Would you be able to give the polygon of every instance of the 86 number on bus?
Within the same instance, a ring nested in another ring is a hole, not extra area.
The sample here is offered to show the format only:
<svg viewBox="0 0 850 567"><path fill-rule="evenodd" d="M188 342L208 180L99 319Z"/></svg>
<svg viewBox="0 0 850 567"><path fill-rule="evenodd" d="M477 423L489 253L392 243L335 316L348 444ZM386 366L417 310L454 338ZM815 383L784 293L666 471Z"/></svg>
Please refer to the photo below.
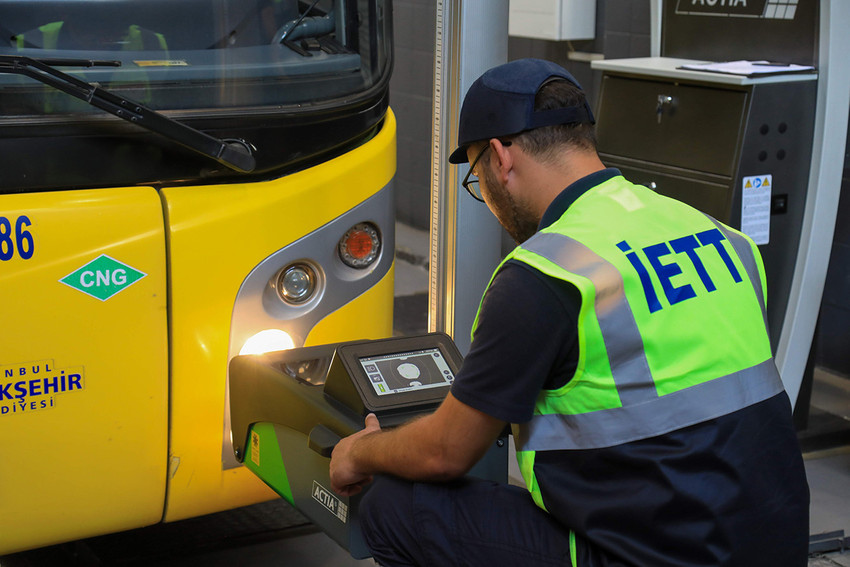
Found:
<svg viewBox="0 0 850 567"><path fill-rule="evenodd" d="M22 215L15 219L14 231L11 222L7 217L0 216L0 261L7 261L13 258L16 251L20 258L26 260L30 259L33 255L34 251L34 241L31 233L25 228L31 226L31 220L26 216Z"/></svg>

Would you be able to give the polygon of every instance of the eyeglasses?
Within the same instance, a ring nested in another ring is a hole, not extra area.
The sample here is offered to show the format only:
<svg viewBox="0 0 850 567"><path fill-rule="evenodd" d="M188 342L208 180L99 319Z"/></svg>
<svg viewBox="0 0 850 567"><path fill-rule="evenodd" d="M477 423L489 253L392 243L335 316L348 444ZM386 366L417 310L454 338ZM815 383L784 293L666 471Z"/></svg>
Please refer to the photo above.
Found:
<svg viewBox="0 0 850 567"><path fill-rule="evenodd" d="M468 171L462 182L462 185L469 194L475 199L480 202L484 202L481 192L478 176L471 179L475 167L483 155L485 151L489 148L489 144L486 144L471 163Z"/></svg>
<svg viewBox="0 0 850 567"><path fill-rule="evenodd" d="M473 179L473 172L475 167L485 152L490 146L486 144L471 163L468 171L461 184L468 193L475 199L480 202L485 202L482 196L479 179L476 175ZM503 146L510 146L512 142L505 140L500 140Z"/></svg>

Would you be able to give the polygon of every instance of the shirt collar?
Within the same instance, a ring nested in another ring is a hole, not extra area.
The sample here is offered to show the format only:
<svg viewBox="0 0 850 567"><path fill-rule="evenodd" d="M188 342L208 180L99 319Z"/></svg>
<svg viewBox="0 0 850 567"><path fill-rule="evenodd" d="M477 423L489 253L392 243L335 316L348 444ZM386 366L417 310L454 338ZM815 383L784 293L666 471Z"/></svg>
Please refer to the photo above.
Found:
<svg viewBox="0 0 850 567"><path fill-rule="evenodd" d="M544 213L538 226L538 230L546 228L560 218L572 204L582 195L589 190L613 178L621 175L621 172L615 168L607 168L590 174L576 181L567 187L553 200Z"/></svg>

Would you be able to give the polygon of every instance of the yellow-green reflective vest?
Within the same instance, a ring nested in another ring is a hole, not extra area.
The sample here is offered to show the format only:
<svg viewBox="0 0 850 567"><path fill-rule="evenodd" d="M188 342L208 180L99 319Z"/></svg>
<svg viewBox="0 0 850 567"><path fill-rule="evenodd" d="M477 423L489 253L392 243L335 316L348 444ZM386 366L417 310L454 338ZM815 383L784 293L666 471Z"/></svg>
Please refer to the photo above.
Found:
<svg viewBox="0 0 850 567"><path fill-rule="evenodd" d="M122 51L134 51L155 50L164 52L161 57L168 59L168 46L164 35L133 24L128 27L125 34L120 42ZM111 88L118 88L125 85L138 84L144 88L135 96L137 102L149 105L153 99L147 72L141 68L123 70L111 84ZM31 36L40 34L40 38L29 38L35 41L36 45L40 42L43 49L57 49L64 24L62 20L39 26L36 31L26 32ZM87 105L83 102L70 98L65 94L50 90L44 102L44 112L53 112L59 110L70 112L84 110ZM27 47L27 34L20 34L15 37L17 48L21 50Z"/></svg>
<svg viewBox="0 0 850 567"><path fill-rule="evenodd" d="M42 48L47 49L56 49L59 35L64 22L58 21L43 25L37 28L38 32L41 36L41 40ZM26 46L25 34L20 34L14 37L18 49L24 49Z"/></svg>
<svg viewBox="0 0 850 567"><path fill-rule="evenodd" d="M140 27L134 24L129 26L122 42L122 51L159 50L167 51L168 47L164 35ZM41 49L57 49L60 35L64 24L63 20L41 25L36 30L40 37ZM13 37L19 50L27 47L27 34L19 34ZM40 42L37 38L36 45Z"/></svg>
<svg viewBox="0 0 850 567"><path fill-rule="evenodd" d="M575 374L563 387L539 393L531 422L513 426L521 472L537 505L546 509L534 472L536 451L594 449L614 446L657 436L731 413L774 396L783 390L771 353L766 324L764 269L756 247L749 238L696 210L617 176L585 192L558 219L511 252L505 260L523 261L546 275L573 283L581 293L582 302L578 318L579 357Z"/></svg>

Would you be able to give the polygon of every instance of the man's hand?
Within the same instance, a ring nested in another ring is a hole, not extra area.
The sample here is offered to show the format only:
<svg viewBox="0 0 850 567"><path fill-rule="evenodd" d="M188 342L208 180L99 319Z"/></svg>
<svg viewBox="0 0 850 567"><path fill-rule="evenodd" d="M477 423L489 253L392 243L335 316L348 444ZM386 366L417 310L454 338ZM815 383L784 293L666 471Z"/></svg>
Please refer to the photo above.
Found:
<svg viewBox="0 0 850 567"><path fill-rule="evenodd" d="M364 429L341 440L335 447L332 454L330 465L330 474L331 486L334 491L343 496L351 496L362 491L363 487L372 481L372 475L358 470L355 460L354 448L359 439L366 435L381 431L379 422L376 416L370 413L366 416Z"/></svg>
<svg viewBox="0 0 850 567"><path fill-rule="evenodd" d="M341 440L334 449L330 464L331 488L340 495L347 496L359 493L375 473L387 474L413 481L432 482L446 481L463 476L487 452L504 428L505 423L461 402L449 392L442 404L432 413L418 417L398 427L383 432L375 415L366 416L365 429Z"/></svg>

